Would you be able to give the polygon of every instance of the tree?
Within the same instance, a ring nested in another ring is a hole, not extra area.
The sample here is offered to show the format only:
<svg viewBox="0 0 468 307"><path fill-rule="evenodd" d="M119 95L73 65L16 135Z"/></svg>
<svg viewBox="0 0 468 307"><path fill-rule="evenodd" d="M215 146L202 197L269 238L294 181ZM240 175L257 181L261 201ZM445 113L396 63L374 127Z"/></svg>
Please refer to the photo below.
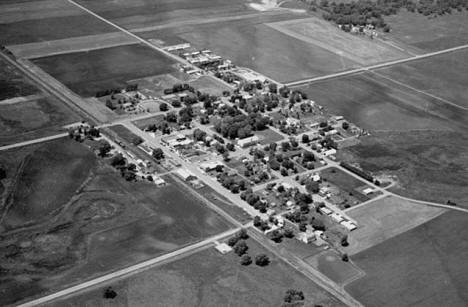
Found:
<svg viewBox="0 0 468 307"><path fill-rule="evenodd" d="M119 153L115 155L114 155L111 161L111 165L114 167L117 167L126 165L126 160L123 156L123 155Z"/></svg>
<svg viewBox="0 0 468 307"><path fill-rule="evenodd" d="M342 261L347 262L349 261L349 257L345 252L342 256Z"/></svg>
<svg viewBox="0 0 468 307"><path fill-rule="evenodd" d="M271 232L270 232L269 236L271 240L277 243L280 243L282 241L283 235L279 230L275 230Z"/></svg>
<svg viewBox="0 0 468 307"><path fill-rule="evenodd" d="M294 236L294 231L290 228L286 228L284 231L284 236L287 238L293 238Z"/></svg>
<svg viewBox="0 0 468 307"><path fill-rule="evenodd" d="M309 179L306 184L306 190L310 193L318 193L320 189L319 187L319 183L315 181Z"/></svg>
<svg viewBox="0 0 468 307"><path fill-rule="evenodd" d="M152 153L153 158L157 159L155 160L160 160L164 159L165 156L163 150L160 148L155 148Z"/></svg>
<svg viewBox="0 0 468 307"><path fill-rule="evenodd" d="M240 261L241 265L247 266L251 264L252 263L252 259L249 255L245 254L243 255L242 256Z"/></svg>
<svg viewBox="0 0 468 307"><path fill-rule="evenodd" d="M111 149L111 146L108 142L104 141L100 143L99 150L99 156L101 157L105 157L109 153ZM1 175L0 178L1 180Z"/></svg>
<svg viewBox="0 0 468 307"><path fill-rule="evenodd" d="M348 236L346 235L345 235L341 237L341 244L344 248L345 247L349 245L347 238L348 240Z"/></svg>
<svg viewBox="0 0 468 307"><path fill-rule="evenodd" d="M324 222L320 219L314 218L311 222L311 226L316 230L325 231L326 229Z"/></svg>
<svg viewBox="0 0 468 307"><path fill-rule="evenodd" d="M174 111L170 112L166 114L166 118L165 118L167 122L177 122L177 115Z"/></svg>
<svg viewBox="0 0 468 307"><path fill-rule="evenodd" d="M301 291L293 289L290 289L286 291L284 298L284 302L287 303L292 303L305 300L305 295L304 297L303 291Z"/></svg>
<svg viewBox="0 0 468 307"><path fill-rule="evenodd" d="M345 130L347 130L349 127L349 123L347 122L343 122L342 124L342 128Z"/></svg>
<svg viewBox="0 0 468 307"><path fill-rule="evenodd" d="M163 103L165 102L161 103L159 107L160 111L164 112L167 111L168 111L168 107L167 103Z"/></svg>
<svg viewBox="0 0 468 307"><path fill-rule="evenodd" d="M232 247L241 239L237 236L235 236L230 238L229 238L227 242L228 245Z"/></svg>
<svg viewBox="0 0 468 307"><path fill-rule="evenodd" d="M270 261L269 257L265 254L260 254L255 257L255 264L259 266L267 266L270 262Z"/></svg>
<svg viewBox="0 0 468 307"><path fill-rule="evenodd" d="M247 252L248 248L247 244L246 244L245 240L239 240L233 247L234 252L239 256L241 256L245 254Z"/></svg>
<svg viewBox="0 0 468 307"><path fill-rule="evenodd" d="M302 137L302 143L305 143L306 144L310 142L310 139L308 135L307 134L303 134Z"/></svg>
<svg viewBox="0 0 468 307"><path fill-rule="evenodd" d="M113 287L108 287L104 292L104 298L107 299L114 299L117 295L117 293L111 288Z"/></svg>
<svg viewBox="0 0 468 307"><path fill-rule="evenodd" d="M6 170L1 167L0 168L0 180L5 179L7 176Z"/></svg>
<svg viewBox="0 0 468 307"><path fill-rule="evenodd" d="M249 238L249 236L246 229L244 228L243 228L236 233L236 238L237 236L240 240L241 239L245 240Z"/></svg>
<svg viewBox="0 0 468 307"><path fill-rule="evenodd" d="M290 142L282 142L281 145L283 151L286 152L289 150L290 150L291 146Z"/></svg>

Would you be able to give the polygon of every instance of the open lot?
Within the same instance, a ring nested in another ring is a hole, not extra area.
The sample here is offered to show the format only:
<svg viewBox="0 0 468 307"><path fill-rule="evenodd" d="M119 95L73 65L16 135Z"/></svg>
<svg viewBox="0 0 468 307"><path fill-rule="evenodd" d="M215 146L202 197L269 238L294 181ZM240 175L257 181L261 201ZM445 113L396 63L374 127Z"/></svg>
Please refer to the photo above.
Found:
<svg viewBox="0 0 468 307"><path fill-rule="evenodd" d="M223 92L224 91L228 91L231 93L233 89L214 77L210 76L202 76L200 77L194 81L189 82L189 84L199 91L205 93L209 93L207 94L218 96L222 96Z"/></svg>
<svg viewBox="0 0 468 307"><path fill-rule="evenodd" d="M452 52L422 60L409 62L404 64L396 65L383 69L378 70L379 73L417 89L436 96L462 107L468 110L468 90L467 86L468 74L468 49Z"/></svg>
<svg viewBox="0 0 468 307"><path fill-rule="evenodd" d="M114 28L94 17L84 12L80 9L66 1L54 0L38 1L21 1L10 3L5 3L0 6L0 41L6 46L11 45L45 41L110 32L115 32Z"/></svg>
<svg viewBox="0 0 468 307"><path fill-rule="evenodd" d="M270 257L271 263L265 267L260 267L254 264L247 266L240 265L238 256L232 252L224 256L218 253L214 248L210 248L184 258L138 274L117 282L111 285L118 295L112 302L113 306L213 306L281 306L285 291L291 288L303 290L306 300L306 306L317 304L324 306L344 306L339 301L321 289L314 283L266 251L250 238L247 242L249 248L248 253L253 257L260 253L265 253ZM103 288L80 293L75 296L54 302L46 306L106 306L109 302L102 298Z"/></svg>
<svg viewBox="0 0 468 307"><path fill-rule="evenodd" d="M343 116L351 122L364 129L372 131L397 131L420 130L437 130L466 129L466 122L468 118L468 113L456 107L403 86L394 83L378 75L368 72L314 83L302 89L320 105L324 106L330 113Z"/></svg>
<svg viewBox="0 0 468 307"><path fill-rule="evenodd" d="M352 261L365 271L366 276L350 284L346 288L353 296L367 306L466 306L468 302L468 268L465 263L468 256L468 230L466 226L468 222L468 215L460 212L451 211L413 229L351 257Z"/></svg>
<svg viewBox="0 0 468 307"><path fill-rule="evenodd" d="M361 144L341 150L338 158L350 162L357 162L362 168L375 174L383 173L396 176L397 185L390 189L394 192L412 198L443 203L449 200L456 202L460 206L468 207L468 172L468 157L465 152L468 147L468 136L464 135L464 131L451 132L435 131L417 131L394 133L389 132L377 133L361 139Z"/></svg>
<svg viewBox="0 0 468 307"><path fill-rule="evenodd" d="M174 70L173 66L174 62L162 54L146 46L136 44L132 45L121 46L83 52L72 53L41 58L33 60L34 63L78 94L84 96L94 96L97 91L122 87L126 86L126 81L138 78L168 73Z"/></svg>
<svg viewBox="0 0 468 307"><path fill-rule="evenodd" d="M376 63L402 58L410 55L379 40L372 40L366 36L351 35L339 29L330 23L320 18L313 17L311 18L301 19L271 23L267 25L281 32L305 42L318 46L336 55L358 63L362 65L370 65Z"/></svg>
<svg viewBox="0 0 468 307"><path fill-rule="evenodd" d="M101 158L95 158L94 153L83 145L66 138L55 141L0 153L0 164L7 169L7 179L2 180L4 189L2 197L0 231L2 239L0 245L0 268L2 272L0 287L0 304L4 306L50 292L111 271L151 258L228 229L230 225L193 196L190 189L166 175L167 186L158 189L154 184L140 182L127 182Z"/></svg>
<svg viewBox="0 0 468 307"><path fill-rule="evenodd" d="M429 18L420 14L410 13L402 9L399 14L385 17L385 21L392 27L392 30L387 36L392 39L422 49L421 52L428 51L435 51L462 45L468 43L468 24L466 21L468 18L468 12L465 10L462 12L453 11L452 14L448 14L434 18Z"/></svg>
<svg viewBox="0 0 468 307"><path fill-rule="evenodd" d="M348 235L349 246L343 249L350 255L353 255L418 226L442 214L445 210L440 208L432 207L410 202L396 197L388 196L347 212L350 217L357 221L359 227Z"/></svg>
<svg viewBox="0 0 468 307"><path fill-rule="evenodd" d="M342 285L349 281L358 277L362 274L352 263L342 261L341 257L336 253L332 251L326 251L318 255L313 256L305 260L308 263L316 268L322 273L328 277L335 282Z"/></svg>
<svg viewBox="0 0 468 307"><path fill-rule="evenodd" d="M23 101L10 104L0 104L0 145L3 145L28 140L54 134L61 132L65 132L62 127L67 124L71 124L80 120L80 117L74 114L63 102L51 97L36 97L34 96Z"/></svg>
<svg viewBox="0 0 468 307"><path fill-rule="evenodd" d="M34 94L38 92L38 91L32 83L23 76L21 72L7 62L2 58L0 58L0 101L6 99Z"/></svg>

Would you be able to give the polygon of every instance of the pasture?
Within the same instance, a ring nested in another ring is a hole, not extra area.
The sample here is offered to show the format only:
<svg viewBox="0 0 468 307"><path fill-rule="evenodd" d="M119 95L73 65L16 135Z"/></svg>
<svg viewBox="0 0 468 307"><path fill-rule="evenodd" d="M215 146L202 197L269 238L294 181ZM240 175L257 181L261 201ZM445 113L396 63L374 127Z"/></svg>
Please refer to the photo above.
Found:
<svg viewBox="0 0 468 307"><path fill-rule="evenodd" d="M468 18L468 13L465 9L462 13L454 11L450 14L433 18L429 18L420 14L410 13L402 10L399 14L385 17L385 21L391 26L392 30L389 34L385 35L396 42L401 42L420 49L420 53L427 51L437 51L461 45L468 44L468 24L466 21Z"/></svg>
<svg viewBox="0 0 468 307"><path fill-rule="evenodd" d="M35 86L28 80L25 77L21 72L7 62L2 58L0 58L0 101L6 99L34 94L38 92Z"/></svg>
<svg viewBox="0 0 468 307"><path fill-rule="evenodd" d="M352 218L357 221L359 227L348 235L349 246L343 248L346 253L353 255L387 240L418 226L436 217L445 212L444 209L422 205L391 196L384 197L386 198L376 200L360 207L347 211L348 215Z"/></svg>
<svg viewBox="0 0 468 307"><path fill-rule="evenodd" d="M345 287L347 291L366 306L466 306L468 302L468 268L465 263L468 256L468 231L466 226L468 222L468 216L463 213L451 211L413 229L355 255L351 258L367 275L353 282Z"/></svg>
<svg viewBox="0 0 468 307"><path fill-rule="evenodd" d="M37 65L49 74L64 84L77 94L85 97L94 96L97 91L109 89L125 87L128 80L150 76L164 74L174 71L173 65L173 61L157 51L143 45L138 44L107 48L85 52L79 52L34 59L33 63Z"/></svg>
<svg viewBox="0 0 468 307"><path fill-rule="evenodd" d="M460 109L439 100L390 81L378 74L370 72L316 82L302 88L310 97L329 112L336 115L342 115L351 122L362 128L372 132L381 131L439 130L445 130L458 129L465 124L468 117L468 112L460 112Z"/></svg>
<svg viewBox="0 0 468 307"><path fill-rule="evenodd" d="M4 280L0 285L0 304L4 306L63 288L70 285L147 259L173 250L187 244L229 229L231 225L209 209L192 194L192 190L169 176L164 177L168 186L157 188L154 184L142 182L127 182L101 158L95 158L94 153L83 145L66 138L52 142L0 153L0 164L6 166L8 178L4 181L6 193L14 196L2 201L10 202L3 206L1 227L0 260ZM14 231L21 226L22 232Z"/></svg>
<svg viewBox="0 0 468 307"><path fill-rule="evenodd" d="M267 25L278 31L305 42L315 45L328 51L338 56L363 65L368 65L406 57L410 54L408 54L377 39L373 40L366 36L351 35L339 29L330 23L320 18L312 17L313 18L300 19L270 23Z"/></svg>
<svg viewBox="0 0 468 307"><path fill-rule="evenodd" d="M243 266L239 263L240 258L232 252L226 255L219 254L212 246L195 254L164 264L113 283L104 285L100 288L81 292L76 295L53 302L45 306L105 306L109 303L102 297L102 290L109 285L119 294L112 302L113 306L203 306L209 307L228 306L278 306L282 304L285 291L291 288L304 291L306 307L318 304L325 306L343 306L343 304L311 281L268 252L252 239L247 239L248 253L253 257L260 253L265 253L270 257L271 263L265 267L260 267L254 264Z"/></svg>
<svg viewBox="0 0 468 307"><path fill-rule="evenodd" d="M468 147L468 136L456 132L427 130L426 131L392 132L375 133L370 136L361 139L361 143L355 146L344 149L339 153L338 158L345 161L358 163L362 168L375 174L382 173L395 176L398 183L390 190L402 196L441 203L445 203L449 200L453 201L464 207L468 207L468 175L466 171L468 167L468 157L465 152Z"/></svg>
<svg viewBox="0 0 468 307"><path fill-rule="evenodd" d="M463 108L468 112L468 90L467 86L468 74L468 51L466 49L437 56L430 58L393 66L377 70L380 74L403 83L416 89L438 97Z"/></svg>
<svg viewBox="0 0 468 307"><path fill-rule="evenodd" d="M33 96L26 100L8 104L0 104L0 145L10 144L10 143L23 141L55 134L64 131L62 127L67 124L78 122L81 118L76 115L63 103L52 97Z"/></svg>

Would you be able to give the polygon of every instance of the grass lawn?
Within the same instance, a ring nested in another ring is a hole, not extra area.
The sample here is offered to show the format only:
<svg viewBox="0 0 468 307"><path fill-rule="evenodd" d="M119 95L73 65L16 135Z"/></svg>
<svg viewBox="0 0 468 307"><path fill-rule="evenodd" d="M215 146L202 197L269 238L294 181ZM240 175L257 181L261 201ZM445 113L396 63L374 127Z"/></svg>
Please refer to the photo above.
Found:
<svg viewBox="0 0 468 307"><path fill-rule="evenodd" d="M62 128L65 125L80 121L80 117L76 115L62 102L50 97L39 97L30 100L9 104L0 104L0 145L8 144L28 140L64 132Z"/></svg>
<svg viewBox="0 0 468 307"><path fill-rule="evenodd" d="M468 302L468 267L465 262L468 257L468 216L463 213L451 211L413 229L351 257L352 261L365 272L366 276L346 286L347 291L366 306L466 306Z"/></svg>
<svg viewBox="0 0 468 307"><path fill-rule="evenodd" d="M461 50L459 51L445 54L418 61L414 61L399 65L394 65L388 68L378 70L378 72L393 79L420 90L447 100L464 108L468 108L468 89L466 85L466 80L468 80L468 50Z"/></svg>
<svg viewBox="0 0 468 307"><path fill-rule="evenodd" d="M162 54L144 45L135 44L130 45L107 48L85 52L79 52L46 57L33 60L33 62L55 78L67 86L76 93L85 97L94 96L97 91L116 88L125 86L129 80L172 72L174 62Z"/></svg>
<svg viewBox="0 0 468 307"><path fill-rule="evenodd" d="M269 129L267 129L260 131L255 131L255 135L258 135L261 139L259 143L263 145L267 145L271 143L276 143L282 140L283 140L284 137L271 129L267 128Z"/></svg>
<svg viewBox="0 0 468 307"><path fill-rule="evenodd" d="M387 240L426 222L436 217L445 211L439 208L422 205L398 198L389 196L348 211L348 215L357 221L358 227L357 229L349 233L348 238L349 246L342 249L350 255L353 255Z"/></svg>
<svg viewBox="0 0 468 307"><path fill-rule="evenodd" d="M155 116L139 120L132 122L133 124L139 128L139 129L144 130L148 125L157 123L158 122L163 120L164 116L165 115L157 115Z"/></svg>
<svg viewBox="0 0 468 307"><path fill-rule="evenodd" d="M34 94L38 92L35 86L22 75L18 70L1 58L0 61L0 101L6 99Z"/></svg>
<svg viewBox="0 0 468 307"><path fill-rule="evenodd" d="M316 268L322 273L328 277L335 282L341 285L354 278L360 275L360 271L351 263L342 261L341 257L335 252L331 251L325 251L319 255L311 257L305 260L308 263Z"/></svg>
<svg viewBox="0 0 468 307"><path fill-rule="evenodd" d="M328 168L320 172L322 179L326 183L330 183L338 187L343 194L347 194L352 193L352 198L356 198L358 201L363 202L369 200L373 195L367 196L360 192L365 188L370 186L366 186L366 183L334 167Z"/></svg>
<svg viewBox="0 0 468 307"><path fill-rule="evenodd" d="M389 132L375 133L370 136L361 139L361 144L344 149L339 152L338 159L350 162L357 162L364 169L376 174L382 173L396 176L398 184L390 189L396 193L412 198L443 203L450 199L462 206L467 206L468 202L468 175L466 171L468 167L468 157L465 152L468 147L468 137L459 132L429 131L416 131L395 133Z"/></svg>
<svg viewBox="0 0 468 307"><path fill-rule="evenodd" d="M271 262L267 267L260 267L254 264L247 266L240 265L238 256L231 252L224 256L220 254L212 247L187 257L146 271L116 282L111 285L119 295L112 301L112 306L217 306L281 306L285 291L291 288L303 290L306 300L306 306L317 304L329 307L342 305L339 301L321 289L314 283L266 251L252 239L248 239L247 243L249 247L248 253L253 256L263 252L270 256ZM105 306L109 303L102 298L103 288L109 285L102 285L102 287L51 303L46 306Z"/></svg>
<svg viewBox="0 0 468 307"><path fill-rule="evenodd" d="M109 129L118 134L119 138L120 137L126 142L133 144L133 140L140 137L135 134L125 127L126 126L120 125L117 125L109 127Z"/></svg>
<svg viewBox="0 0 468 307"><path fill-rule="evenodd" d="M223 92L224 91L228 90L231 94L233 89L225 84L225 83L220 82L217 78L210 76L202 76L196 80L188 83L192 86L197 90L203 93L207 93L211 95L220 96L222 96Z"/></svg>
<svg viewBox="0 0 468 307"><path fill-rule="evenodd" d="M154 184L142 182L127 182L112 168L100 158L96 160L93 153L81 144L65 138L48 144L23 147L19 150L4 152L0 155L0 163L6 165L8 178L2 181L11 197L1 202L11 202L9 206L2 205L2 211L0 253L0 267L2 271L2 282L0 286L0 305L7 305L48 293L99 275L125 267L174 250L182 246L227 230L232 226L194 196L191 189L166 175L167 186L158 189ZM13 231L13 227L23 227L21 232ZM31 227L28 222L36 222Z"/></svg>
<svg viewBox="0 0 468 307"><path fill-rule="evenodd" d="M464 124L468 115L456 108L410 89L400 86L372 73L364 73L355 75L318 82L302 89L319 104L325 107L330 113L343 116L360 127L371 131L385 131L430 130L447 130L455 126L459 129L459 124Z"/></svg>
<svg viewBox="0 0 468 307"><path fill-rule="evenodd" d="M449 48L468 43L468 25L466 21L468 17L468 13L466 10L462 12L456 12L435 18L429 18L420 14L409 13L402 10L399 14L392 16L386 16L385 21L392 27L392 31L386 36L394 40L402 42L421 49L425 51L435 51Z"/></svg>

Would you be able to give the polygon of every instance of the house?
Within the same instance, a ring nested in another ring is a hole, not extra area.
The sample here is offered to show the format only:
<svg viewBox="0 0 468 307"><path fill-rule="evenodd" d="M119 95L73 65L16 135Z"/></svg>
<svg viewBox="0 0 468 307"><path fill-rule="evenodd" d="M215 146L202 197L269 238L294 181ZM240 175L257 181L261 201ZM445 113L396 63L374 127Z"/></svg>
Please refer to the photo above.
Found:
<svg viewBox="0 0 468 307"><path fill-rule="evenodd" d="M326 207L323 207L319 208L319 210L322 214L329 215L333 213L333 211Z"/></svg>
<svg viewBox="0 0 468 307"><path fill-rule="evenodd" d="M157 178L153 178L153 182L157 185L155 186L161 187L166 185L166 184L165 180L159 177L155 177Z"/></svg>
<svg viewBox="0 0 468 307"><path fill-rule="evenodd" d="M339 223L347 229L347 230L352 231L356 229L357 227L354 223L350 221L345 220Z"/></svg>
<svg viewBox="0 0 468 307"><path fill-rule="evenodd" d="M208 172L214 170L219 166L220 166L224 167L224 164L222 162L218 161L208 161L200 164L199 166L203 171Z"/></svg>
<svg viewBox="0 0 468 307"><path fill-rule="evenodd" d="M198 178L188 170L183 168L180 168L175 171L183 180L188 181Z"/></svg>
<svg viewBox="0 0 468 307"><path fill-rule="evenodd" d="M253 145L260 141L259 137L255 135L253 135L253 136L238 140L237 143L237 145L243 148Z"/></svg>
<svg viewBox="0 0 468 307"><path fill-rule="evenodd" d="M362 191L365 195L369 195L373 193L374 191L374 189L373 189L369 187L370 188L367 188Z"/></svg>
<svg viewBox="0 0 468 307"><path fill-rule="evenodd" d="M319 182L321 179L320 175L316 173L314 174L310 177L314 182Z"/></svg>
<svg viewBox="0 0 468 307"><path fill-rule="evenodd" d="M310 229L307 229L306 232L299 232L296 236L297 239L302 242L308 244L316 240L316 236L314 232Z"/></svg>
<svg viewBox="0 0 468 307"><path fill-rule="evenodd" d="M344 219L341 215L341 214L334 212L336 213L333 213L330 215L333 220L338 223L342 222Z"/></svg>
<svg viewBox="0 0 468 307"><path fill-rule="evenodd" d="M223 255L228 253L232 251L232 249L228 244L224 243L215 242L215 249Z"/></svg>
<svg viewBox="0 0 468 307"><path fill-rule="evenodd" d="M332 148L323 152L324 156L328 156L326 157L333 155L335 155L337 153L336 149Z"/></svg>

